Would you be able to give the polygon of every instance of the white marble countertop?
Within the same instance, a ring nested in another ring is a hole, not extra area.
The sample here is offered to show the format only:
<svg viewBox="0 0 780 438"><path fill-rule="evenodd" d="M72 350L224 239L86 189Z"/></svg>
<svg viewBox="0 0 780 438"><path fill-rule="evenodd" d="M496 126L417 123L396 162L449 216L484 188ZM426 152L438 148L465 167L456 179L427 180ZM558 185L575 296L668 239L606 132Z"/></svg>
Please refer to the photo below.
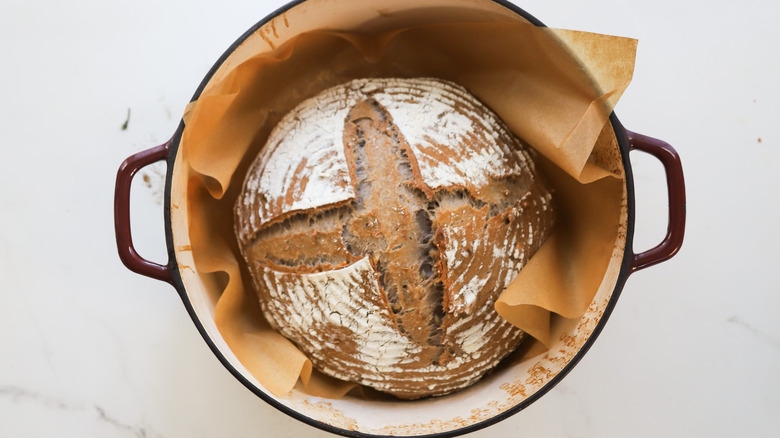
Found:
<svg viewBox="0 0 780 438"><path fill-rule="evenodd" d="M112 204L116 169L125 157L168 140L200 80L225 49L250 26L282 3L273 1L156 1L116 2L77 0L67 2L10 0L0 6L0 146L0 279L0 437L322 437L331 435L287 417L252 394L225 370L200 337L174 290L166 284L130 273L119 261L114 240ZM631 276L606 328L585 358L559 385L525 411L471 436L617 437L632 436L770 437L780 435L780 281L778 276L780 236L780 137L777 126L780 114L778 2L602 1L593 2L529 0L518 4L551 26L634 37L640 40L634 79L616 110L626 127L671 142L683 157L688 195L688 225L684 247L675 259ZM147 168L132 190L135 247L149 260L165 260L161 207L164 166ZM633 154L638 203L636 248L648 248L660 240L666 227L666 195L662 168L654 159ZM121 129L130 109L128 129Z"/></svg>

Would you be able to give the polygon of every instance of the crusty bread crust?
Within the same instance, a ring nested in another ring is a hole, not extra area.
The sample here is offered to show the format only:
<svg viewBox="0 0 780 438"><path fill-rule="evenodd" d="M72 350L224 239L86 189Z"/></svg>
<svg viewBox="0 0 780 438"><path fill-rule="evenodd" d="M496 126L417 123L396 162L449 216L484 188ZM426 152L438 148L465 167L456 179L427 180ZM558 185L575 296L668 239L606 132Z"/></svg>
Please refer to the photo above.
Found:
<svg viewBox="0 0 780 438"><path fill-rule="evenodd" d="M550 233L554 218L550 194L536 173L528 149L504 127L495 115L460 86L438 79L362 79L333 88L305 101L284 117L251 167L236 205L236 234L266 318L273 327L297 344L320 370L335 377L364 384L406 399L445 394L473 383L517 347L524 334L495 313L493 303Z"/></svg>

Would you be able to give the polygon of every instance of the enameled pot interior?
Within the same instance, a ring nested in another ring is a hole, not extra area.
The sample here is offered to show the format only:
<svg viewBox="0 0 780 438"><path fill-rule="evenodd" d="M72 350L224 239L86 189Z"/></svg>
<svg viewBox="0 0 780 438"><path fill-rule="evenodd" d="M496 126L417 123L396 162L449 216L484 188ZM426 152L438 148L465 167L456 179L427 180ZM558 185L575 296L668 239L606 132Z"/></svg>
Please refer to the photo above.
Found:
<svg viewBox="0 0 780 438"><path fill-rule="evenodd" d="M251 375L231 351L214 323L214 309L217 297L208 281L198 274L190 247L188 203L191 195L188 190L190 180L197 177L186 164L178 144L181 138L180 132L172 145L173 161L169 176L170 244L178 267L174 276L184 300L204 337L225 366L251 390L286 413L324 429L347 435L411 436L435 434L457 434L494 422L528 404L561 378L579 358L581 351L589 345L592 336L600 330L604 316L612 306L625 278L621 273L625 259L626 240L629 217L628 191L624 185L622 200L618 198L621 229L616 232L613 252L596 295L584 316L577 319L553 318L553 344L548 352L519 363L505 364L473 386L449 396L413 401L365 400L351 395L335 400L313 397L298 389L283 397L276 397ZM245 35L209 75L201 88L253 54L264 42L265 32L273 32L283 41L303 32L320 28L359 29L369 23L391 26L399 23L466 20L476 14L488 19L529 21L514 10L494 1L478 0L394 0L372 2L370 8L356 1L310 0L295 5ZM593 152L609 166L624 172L627 151L621 127L608 125Z"/></svg>

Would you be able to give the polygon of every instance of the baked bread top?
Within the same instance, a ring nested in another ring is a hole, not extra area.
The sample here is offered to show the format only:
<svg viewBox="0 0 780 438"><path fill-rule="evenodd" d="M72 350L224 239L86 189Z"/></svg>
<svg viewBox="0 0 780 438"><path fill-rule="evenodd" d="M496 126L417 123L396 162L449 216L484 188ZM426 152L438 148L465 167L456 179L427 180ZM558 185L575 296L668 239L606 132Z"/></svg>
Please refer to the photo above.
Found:
<svg viewBox="0 0 780 438"><path fill-rule="evenodd" d="M252 276L263 313L273 327L298 345L319 370L335 377L364 384L406 399L445 394L473 383L518 345L524 334L497 315L492 304L549 234L554 218L550 193L538 177L529 151L490 110L459 85L436 79L380 79L359 79L327 90L297 106L275 127L261 153L251 165L235 209L237 239Z"/></svg>

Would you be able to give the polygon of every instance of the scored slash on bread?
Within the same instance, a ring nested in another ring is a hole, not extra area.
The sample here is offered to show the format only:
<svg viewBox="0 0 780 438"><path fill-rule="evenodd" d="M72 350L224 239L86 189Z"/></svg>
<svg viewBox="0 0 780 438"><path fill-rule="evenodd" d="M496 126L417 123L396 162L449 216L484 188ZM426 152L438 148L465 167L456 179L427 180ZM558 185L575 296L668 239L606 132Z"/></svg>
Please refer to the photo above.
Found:
<svg viewBox="0 0 780 438"><path fill-rule="evenodd" d="M319 370L335 377L364 384L406 399L445 394L473 383L517 347L524 333L501 318L493 308L494 301L548 236L554 220L550 194L537 175L527 148L505 128L495 115L460 86L438 79L360 79L328 90L304 102L287 114L272 132L264 149L252 164L236 206L236 233L264 314L274 328L298 345Z"/></svg>

